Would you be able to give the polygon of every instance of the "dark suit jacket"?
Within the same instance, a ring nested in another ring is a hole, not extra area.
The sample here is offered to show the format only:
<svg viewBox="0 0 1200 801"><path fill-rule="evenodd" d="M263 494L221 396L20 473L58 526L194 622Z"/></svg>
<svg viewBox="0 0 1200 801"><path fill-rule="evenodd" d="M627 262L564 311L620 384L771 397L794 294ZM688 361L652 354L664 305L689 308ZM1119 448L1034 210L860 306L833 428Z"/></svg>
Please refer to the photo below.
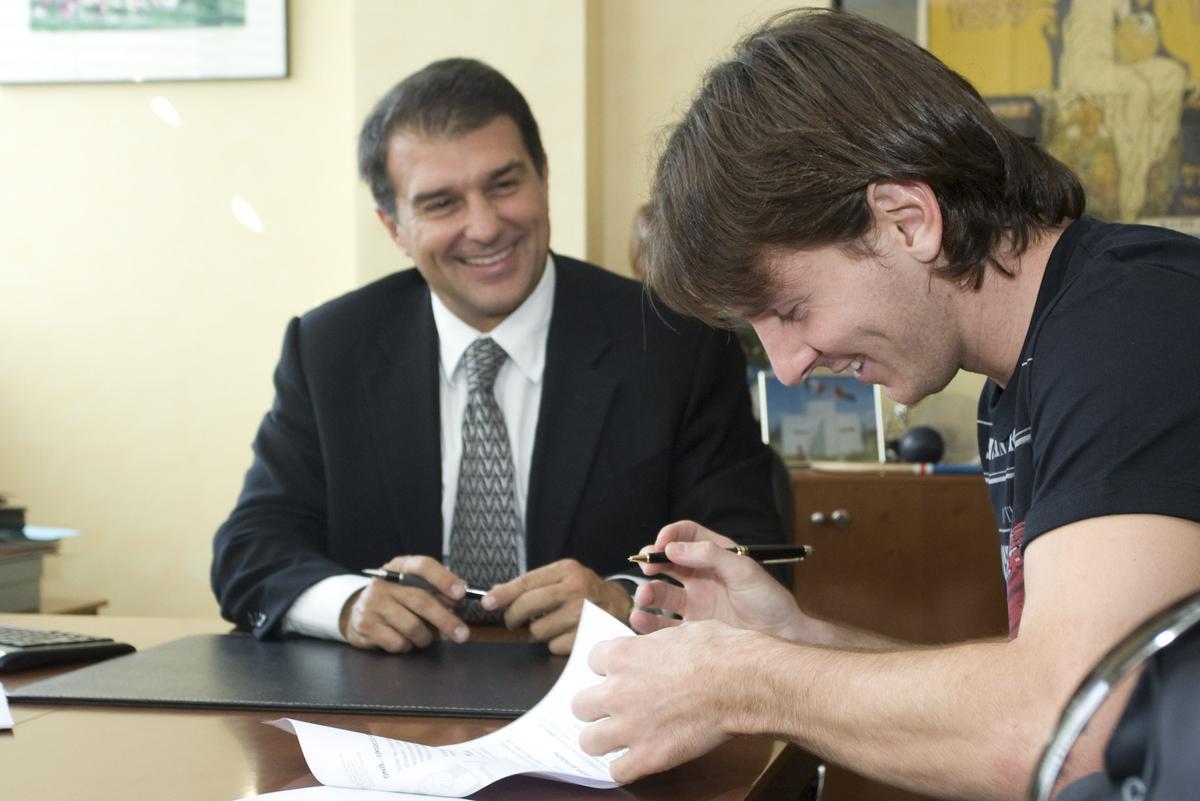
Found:
<svg viewBox="0 0 1200 801"><path fill-rule="evenodd" d="M693 519L742 541L777 541L782 537L771 494L769 451L761 442L749 408L744 362L735 338L650 305L640 284L572 259L556 255L557 279L526 508L527 563L532 568L569 556L605 575L629 569L626 557L654 539L659 527L678 519ZM262 637L276 633L285 611L303 590L326 577L379 565L399 554L442 555L438 345L428 287L416 269L390 275L290 321L275 376L276 397L256 436L253 460L235 509L216 534L211 579L224 617Z"/></svg>

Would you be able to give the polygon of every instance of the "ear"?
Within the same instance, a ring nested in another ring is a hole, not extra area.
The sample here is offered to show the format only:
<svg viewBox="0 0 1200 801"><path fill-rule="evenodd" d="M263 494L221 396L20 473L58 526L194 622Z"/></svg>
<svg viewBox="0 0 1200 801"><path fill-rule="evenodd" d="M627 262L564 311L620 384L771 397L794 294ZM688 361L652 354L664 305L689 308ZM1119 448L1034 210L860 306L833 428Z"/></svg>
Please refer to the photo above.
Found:
<svg viewBox="0 0 1200 801"><path fill-rule="evenodd" d="M940 206L932 189L923 182L882 181L871 184L867 191L867 201L875 220L875 230L878 242L885 252L894 248L899 252L904 252L924 263L932 263L941 254L942 240L942 219Z"/></svg>
<svg viewBox="0 0 1200 801"><path fill-rule="evenodd" d="M399 224L394 216L380 207L375 208L376 215L387 231L390 239L408 255L408 245L406 232L403 226Z"/></svg>

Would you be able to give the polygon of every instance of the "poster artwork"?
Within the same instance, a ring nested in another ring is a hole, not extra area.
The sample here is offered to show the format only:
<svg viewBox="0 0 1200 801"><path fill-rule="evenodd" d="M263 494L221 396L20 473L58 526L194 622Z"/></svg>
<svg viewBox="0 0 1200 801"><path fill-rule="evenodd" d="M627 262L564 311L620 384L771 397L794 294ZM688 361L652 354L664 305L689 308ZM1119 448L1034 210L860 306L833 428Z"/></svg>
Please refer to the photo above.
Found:
<svg viewBox="0 0 1200 801"><path fill-rule="evenodd" d="M1200 0L931 0L929 8L929 49L974 83L1000 117L1020 133L1036 138L1080 177L1087 191L1089 212L1101 219L1148 222L1200 235L1200 96L1194 83L1200 55Z"/></svg>

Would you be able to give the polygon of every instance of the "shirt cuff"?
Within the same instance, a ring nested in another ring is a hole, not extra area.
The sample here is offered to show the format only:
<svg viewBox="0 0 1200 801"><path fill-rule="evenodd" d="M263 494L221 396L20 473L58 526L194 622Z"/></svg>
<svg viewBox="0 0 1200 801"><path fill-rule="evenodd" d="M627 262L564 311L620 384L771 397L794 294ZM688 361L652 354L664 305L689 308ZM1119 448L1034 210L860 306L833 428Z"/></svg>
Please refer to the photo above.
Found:
<svg viewBox="0 0 1200 801"><path fill-rule="evenodd" d="M632 596L639 586L647 583L651 580L650 577L623 573L606 576L604 581L622 581L627 582L624 589Z"/></svg>
<svg viewBox="0 0 1200 801"><path fill-rule="evenodd" d="M347 600L356 592L369 585L371 578L347 574L328 577L307 588L292 604L285 614L282 628L284 632L337 641L346 642L339 625L341 612Z"/></svg>

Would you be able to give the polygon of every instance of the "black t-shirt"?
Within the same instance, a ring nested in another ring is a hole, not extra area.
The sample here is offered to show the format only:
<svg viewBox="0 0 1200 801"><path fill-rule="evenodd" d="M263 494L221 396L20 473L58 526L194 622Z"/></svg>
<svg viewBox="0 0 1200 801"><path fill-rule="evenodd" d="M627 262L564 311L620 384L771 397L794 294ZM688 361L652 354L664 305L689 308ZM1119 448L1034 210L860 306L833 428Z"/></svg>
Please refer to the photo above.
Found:
<svg viewBox="0 0 1200 801"><path fill-rule="evenodd" d="M1158 514L1200 521L1200 239L1153 227L1102 223L1085 217L1066 228L1050 257L1019 360L1006 389L989 380L980 395L978 436L983 469L1000 533L1002 559L1008 590L1010 638L1017 636L1024 599L1023 550L1036 536L1078 520L1116 514Z"/></svg>

